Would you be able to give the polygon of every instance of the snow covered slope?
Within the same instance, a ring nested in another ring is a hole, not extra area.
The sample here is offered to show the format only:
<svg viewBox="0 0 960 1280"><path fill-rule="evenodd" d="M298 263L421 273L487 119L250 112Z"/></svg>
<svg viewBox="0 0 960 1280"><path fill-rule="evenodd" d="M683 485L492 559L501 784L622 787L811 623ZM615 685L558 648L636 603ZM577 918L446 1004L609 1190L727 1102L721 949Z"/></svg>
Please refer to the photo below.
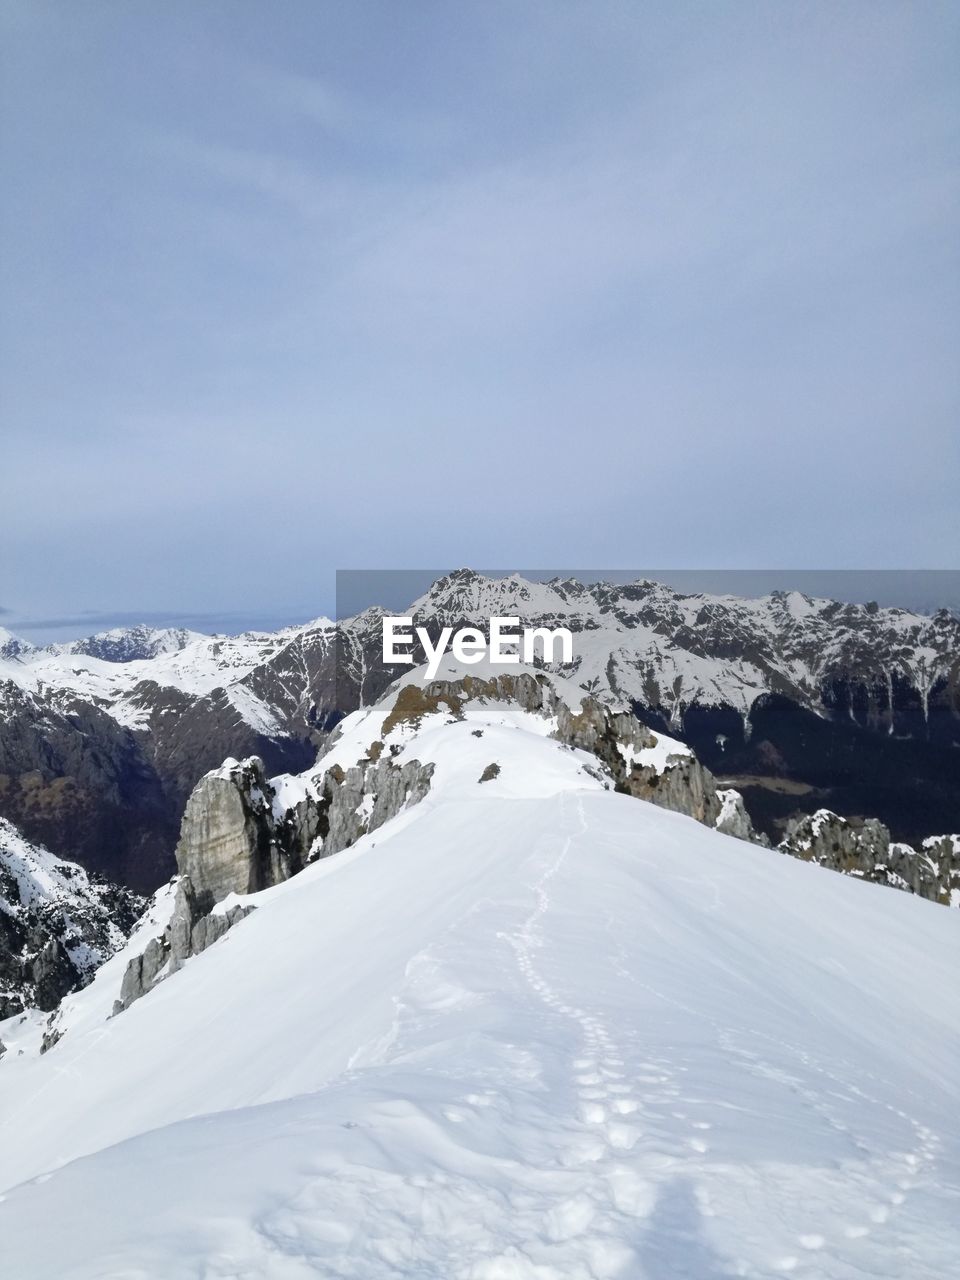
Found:
<svg viewBox="0 0 960 1280"><path fill-rule="evenodd" d="M459 720L440 708L406 731L403 751L436 766L427 797L344 851L245 901L257 909L119 1016L104 1020L120 978L119 956L65 1009L66 1034L40 1058L27 1037L0 1062L0 1236L8 1273L31 1280L350 1277L356 1280L577 1280L796 1275L825 1280L896 1276L942 1280L960 1252L959 920L956 913L740 842L605 787L588 757L547 737L542 719L477 703ZM340 742L368 743L380 711L367 709L349 723Z"/></svg>

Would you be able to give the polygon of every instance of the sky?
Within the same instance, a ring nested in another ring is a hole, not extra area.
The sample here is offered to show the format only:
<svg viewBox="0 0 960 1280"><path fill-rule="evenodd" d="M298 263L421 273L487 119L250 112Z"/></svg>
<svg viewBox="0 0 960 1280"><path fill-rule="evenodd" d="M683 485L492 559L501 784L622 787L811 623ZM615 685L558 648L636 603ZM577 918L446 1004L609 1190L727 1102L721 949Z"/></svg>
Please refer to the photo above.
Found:
<svg viewBox="0 0 960 1280"><path fill-rule="evenodd" d="M503 2L187 0L0 0L0 625L78 628L72 619L298 620L332 610L335 569L497 564L660 565L680 569L957 569L960 543L960 217L960 8L953 3L710 3Z"/></svg>

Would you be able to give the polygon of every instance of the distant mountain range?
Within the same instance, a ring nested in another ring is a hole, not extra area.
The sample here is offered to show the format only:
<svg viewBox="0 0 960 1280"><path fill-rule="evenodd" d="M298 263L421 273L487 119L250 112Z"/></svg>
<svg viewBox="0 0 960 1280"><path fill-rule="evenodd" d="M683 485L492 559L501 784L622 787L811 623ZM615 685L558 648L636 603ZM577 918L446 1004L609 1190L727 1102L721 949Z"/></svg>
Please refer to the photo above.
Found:
<svg viewBox="0 0 960 1280"><path fill-rule="evenodd" d="M944 609L930 617L869 604L856 605L779 592L757 599L681 593L647 580L627 585L493 579L463 570L442 577L406 611L434 634L444 625L483 625L492 614L518 616L524 625L567 626L575 635L574 661L565 673L606 702L629 705L640 719L687 742L716 775L742 790L755 825L779 839L789 818L826 806L845 816L879 816L898 839L914 841L960 826L960 620ZM79 641L40 648L0 630L0 812L53 851L144 891L168 878L182 809L197 779L227 758L259 755L270 773L305 770L341 716L374 700L401 671L381 664L381 608L335 623L327 619L277 631L214 638L181 629L121 628Z"/></svg>

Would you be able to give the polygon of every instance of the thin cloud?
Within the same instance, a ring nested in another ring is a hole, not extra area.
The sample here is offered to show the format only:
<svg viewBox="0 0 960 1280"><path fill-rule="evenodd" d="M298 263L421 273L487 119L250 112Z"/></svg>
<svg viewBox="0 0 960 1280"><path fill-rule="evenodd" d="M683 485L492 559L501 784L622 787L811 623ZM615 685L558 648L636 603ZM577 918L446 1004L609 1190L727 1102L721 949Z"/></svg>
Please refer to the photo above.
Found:
<svg viewBox="0 0 960 1280"><path fill-rule="evenodd" d="M402 152L449 146L456 135L456 128L448 116L403 110L399 112L373 104L370 99L348 91L328 77L300 74L264 65L248 64L240 69L265 111L282 111L302 117L316 124L330 137L363 145Z"/></svg>

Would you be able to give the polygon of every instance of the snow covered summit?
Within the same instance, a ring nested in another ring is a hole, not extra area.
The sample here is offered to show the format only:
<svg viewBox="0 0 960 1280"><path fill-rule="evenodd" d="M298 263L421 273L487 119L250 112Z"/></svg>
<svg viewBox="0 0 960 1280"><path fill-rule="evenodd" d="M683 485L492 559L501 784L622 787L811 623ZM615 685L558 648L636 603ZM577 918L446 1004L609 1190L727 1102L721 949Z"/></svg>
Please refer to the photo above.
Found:
<svg viewBox="0 0 960 1280"><path fill-rule="evenodd" d="M960 1001L954 980L960 945L957 913L770 852L613 789L602 753L558 739L550 710L499 697L419 699L402 687L351 717L313 774L270 784L281 813L326 817L315 853L345 824L320 784L339 770L340 789L417 764L430 781L377 826L370 822L379 797L356 788L357 839L264 890L223 896L212 911L248 910L231 928L111 1018L125 971L174 910L174 893L163 890L139 934L59 1013L60 1041L42 1057L26 1024L0 1064L0 1236L11 1275L45 1277L349 1277L355 1280L653 1280L791 1274L829 1280L895 1276L941 1280L958 1254Z"/></svg>

